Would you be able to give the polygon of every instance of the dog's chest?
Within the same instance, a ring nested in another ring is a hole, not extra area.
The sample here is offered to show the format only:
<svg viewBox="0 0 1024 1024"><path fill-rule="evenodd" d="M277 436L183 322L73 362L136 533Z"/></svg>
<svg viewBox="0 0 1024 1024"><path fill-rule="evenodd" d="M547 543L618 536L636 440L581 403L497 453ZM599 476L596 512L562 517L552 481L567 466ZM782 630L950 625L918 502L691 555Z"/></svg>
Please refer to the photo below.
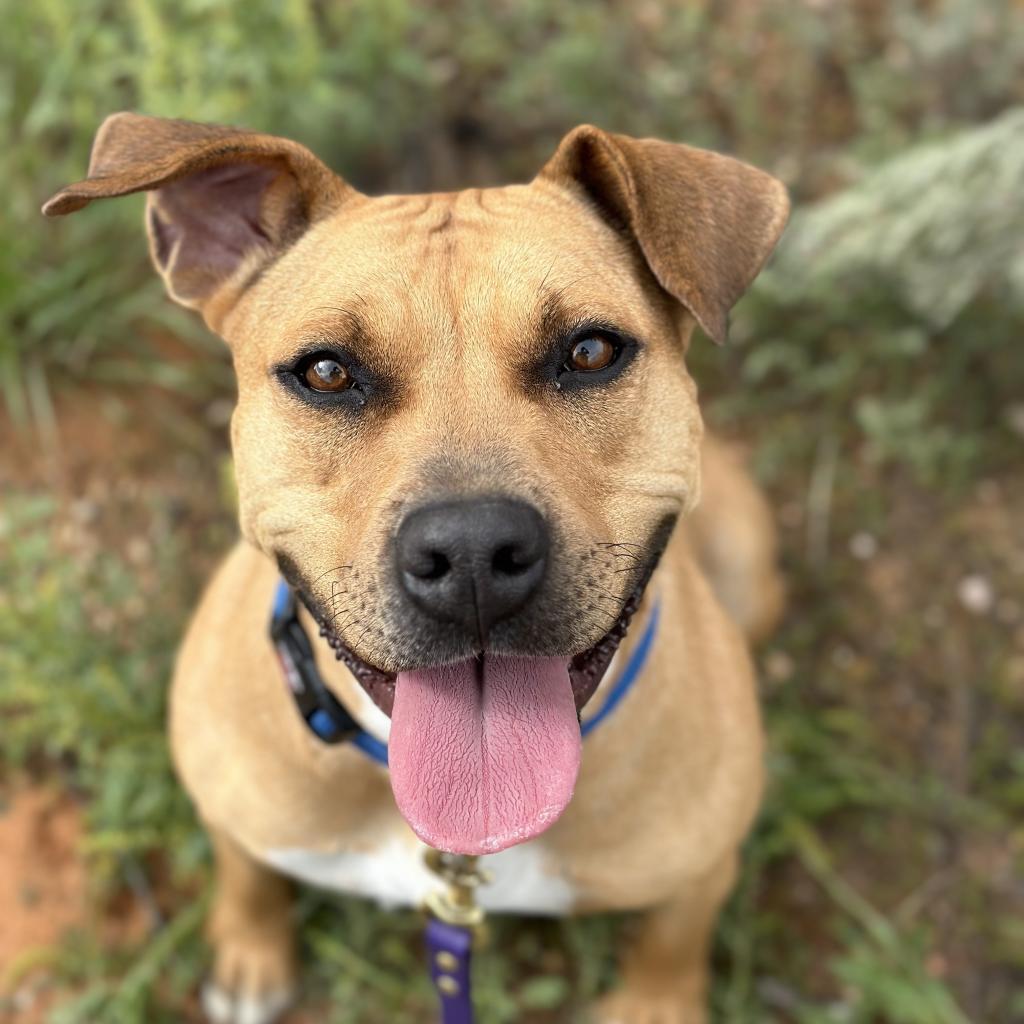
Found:
<svg viewBox="0 0 1024 1024"><path fill-rule="evenodd" d="M296 849L276 849L264 851L261 858L278 870L306 883L325 889L350 893L373 899L385 906L421 906L428 893L441 887L440 880L426 868L423 859L425 846L405 836L393 836L372 850L327 852ZM556 916L568 913L574 904L574 890L568 882L554 872L542 846L537 843L527 843L480 859L492 880L479 891L479 902L488 911Z"/></svg>

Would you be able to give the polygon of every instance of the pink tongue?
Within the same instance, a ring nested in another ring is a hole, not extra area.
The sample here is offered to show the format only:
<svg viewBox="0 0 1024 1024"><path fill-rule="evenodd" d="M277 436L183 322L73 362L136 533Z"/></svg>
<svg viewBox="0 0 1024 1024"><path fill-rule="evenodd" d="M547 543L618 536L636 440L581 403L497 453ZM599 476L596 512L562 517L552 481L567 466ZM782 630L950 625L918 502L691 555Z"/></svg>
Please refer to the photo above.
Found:
<svg viewBox="0 0 1024 1024"><path fill-rule="evenodd" d="M400 673L397 678L388 751L392 786L399 810L419 837L433 847L454 853L475 854L495 852L540 834L560 816L572 796L580 761L581 737L566 659L487 657L481 683L478 663L472 660L432 669Z"/></svg>

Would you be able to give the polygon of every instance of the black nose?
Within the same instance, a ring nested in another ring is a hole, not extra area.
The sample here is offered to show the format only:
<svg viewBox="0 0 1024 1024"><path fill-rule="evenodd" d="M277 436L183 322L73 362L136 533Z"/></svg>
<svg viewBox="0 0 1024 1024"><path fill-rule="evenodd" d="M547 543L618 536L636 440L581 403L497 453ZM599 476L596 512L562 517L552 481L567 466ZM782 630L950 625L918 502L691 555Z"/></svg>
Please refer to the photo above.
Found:
<svg viewBox="0 0 1024 1024"><path fill-rule="evenodd" d="M490 628L524 606L543 579L549 545L548 527L538 510L525 502L498 497L435 503L412 511L402 522L396 540L396 564L401 585L415 604L425 613L436 620L459 623L485 643Z"/></svg>

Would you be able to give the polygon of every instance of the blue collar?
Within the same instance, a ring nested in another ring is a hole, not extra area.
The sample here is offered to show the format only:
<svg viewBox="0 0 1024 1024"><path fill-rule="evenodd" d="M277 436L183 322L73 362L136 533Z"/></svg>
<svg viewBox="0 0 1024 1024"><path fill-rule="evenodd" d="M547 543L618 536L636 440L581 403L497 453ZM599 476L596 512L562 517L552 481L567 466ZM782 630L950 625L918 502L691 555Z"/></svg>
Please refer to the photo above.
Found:
<svg viewBox="0 0 1024 1024"><path fill-rule="evenodd" d="M281 578L276 587L270 624L270 635L289 688L301 716L310 730L325 744L349 742L372 760L384 766L388 764L387 744L370 735L328 689L317 668L311 642L298 617L298 603L294 593L285 580ZM644 631L597 714L581 724L581 735L586 737L613 713L629 692L645 666L653 646L659 620L660 606L656 600L650 611Z"/></svg>

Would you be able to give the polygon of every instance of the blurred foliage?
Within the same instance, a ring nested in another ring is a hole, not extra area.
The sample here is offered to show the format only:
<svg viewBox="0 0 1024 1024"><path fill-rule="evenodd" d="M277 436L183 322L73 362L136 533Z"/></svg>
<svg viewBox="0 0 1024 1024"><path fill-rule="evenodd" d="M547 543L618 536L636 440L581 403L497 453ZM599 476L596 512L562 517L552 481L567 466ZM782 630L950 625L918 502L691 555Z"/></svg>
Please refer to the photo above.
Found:
<svg viewBox="0 0 1024 1024"><path fill-rule="evenodd" d="M90 138L105 115L119 109L242 124L302 140L361 187L406 190L484 183L534 173L564 131L584 120L636 135L656 135L737 152L780 173L803 199L857 176L862 162L898 151L908 140L983 118L1024 95L1024 30L1012 0L978 6L971 0L922 4L905 0L886 4L734 3L519 2L368 0L339 3L118 0L42 0L37 4L6 4L0 46L0 118L8 143L0 154L6 198L0 218L0 378L9 411L19 420L52 421L51 380L87 376L139 379L139 350L154 333L169 331L200 346L205 336L190 317L157 300L159 285L144 266L137 200L96 205L87 216L41 225L36 212L49 193L84 175ZM210 374L187 387L226 386L225 375Z"/></svg>
<svg viewBox="0 0 1024 1024"><path fill-rule="evenodd" d="M930 486L960 486L980 469L1017 456L1005 410L1024 393L1024 365L1015 342L1024 330L1024 155L1024 108L1015 108L989 124L907 150L832 197L796 210L775 258L737 311L734 343L742 352L741 380L777 402L777 411L815 403L832 422L848 417L864 441L867 457L881 464L903 465ZM744 387L733 396L740 414L750 392Z"/></svg>
<svg viewBox="0 0 1024 1024"><path fill-rule="evenodd" d="M1000 305L1009 317L1024 313L1024 251L1021 247L1020 195L1024 177L1024 109L1017 108L981 127L914 148L888 162L830 200L799 212L788 227L785 244L757 287L785 309L804 306L833 323L871 313L865 322L876 329L888 320L897 329L915 321L931 332L947 331L971 306L984 299Z"/></svg>
<svg viewBox="0 0 1024 1024"><path fill-rule="evenodd" d="M6 581L0 600L0 709L5 710L0 766L11 768L37 755L72 768L76 785L90 794L89 812L91 831L88 845L98 877L109 879L118 873L120 861L166 844L186 871L196 868L197 841L185 798L171 778L163 724L167 677L180 626L177 617L144 614L158 585L164 601L170 600L169 587L187 588L188 580L175 568L179 557L166 525L154 520L150 528L167 542L160 544L160 582L141 589L133 568L116 557L54 560L51 531L55 507L50 499L6 501L0 527L0 577Z"/></svg>
<svg viewBox="0 0 1024 1024"><path fill-rule="evenodd" d="M0 173L0 387L9 420L74 454L88 439L60 431L62 407L86 404L124 433L153 431L151 460L97 462L94 474L150 479L152 487L119 503L105 490L89 512L27 483L0 507L0 767L55 772L88 800L88 847L99 892L156 885L161 917L139 949L112 949L97 936L79 936L61 950L61 983L71 998L52 1013L54 1024L179 1022L205 964L199 933L206 845L173 778L163 737L164 688L175 644L202 577L225 545L231 513L221 494L224 408L232 386L226 356L195 319L167 303L146 261L138 198L97 204L79 216L43 223L37 208L58 187L83 176L95 127L116 109L234 123L295 137L367 191L445 188L529 177L576 122L729 150L784 177L798 204L778 257L737 311L730 347L693 346L692 358L713 424L749 439L782 521L793 611L763 656L772 785L738 891L719 930L714 998L717 1019L740 1024L916 1024L1024 1019L1019 887L1024 791L1018 626L966 612L954 597L965 573L981 574L997 595L1021 590L1014 560L1024 413L1024 266L1020 241L1024 224L1024 12L1014 0L702 2L347 2L43 0L5 6L0 46ZM414 917L308 895L302 901L310 1002L340 1024L406 1019L427 1014ZM476 970L484 1021L566 1021L611 981L616 921L600 920L524 926L503 922ZM167 391L180 405L151 401Z"/></svg>

